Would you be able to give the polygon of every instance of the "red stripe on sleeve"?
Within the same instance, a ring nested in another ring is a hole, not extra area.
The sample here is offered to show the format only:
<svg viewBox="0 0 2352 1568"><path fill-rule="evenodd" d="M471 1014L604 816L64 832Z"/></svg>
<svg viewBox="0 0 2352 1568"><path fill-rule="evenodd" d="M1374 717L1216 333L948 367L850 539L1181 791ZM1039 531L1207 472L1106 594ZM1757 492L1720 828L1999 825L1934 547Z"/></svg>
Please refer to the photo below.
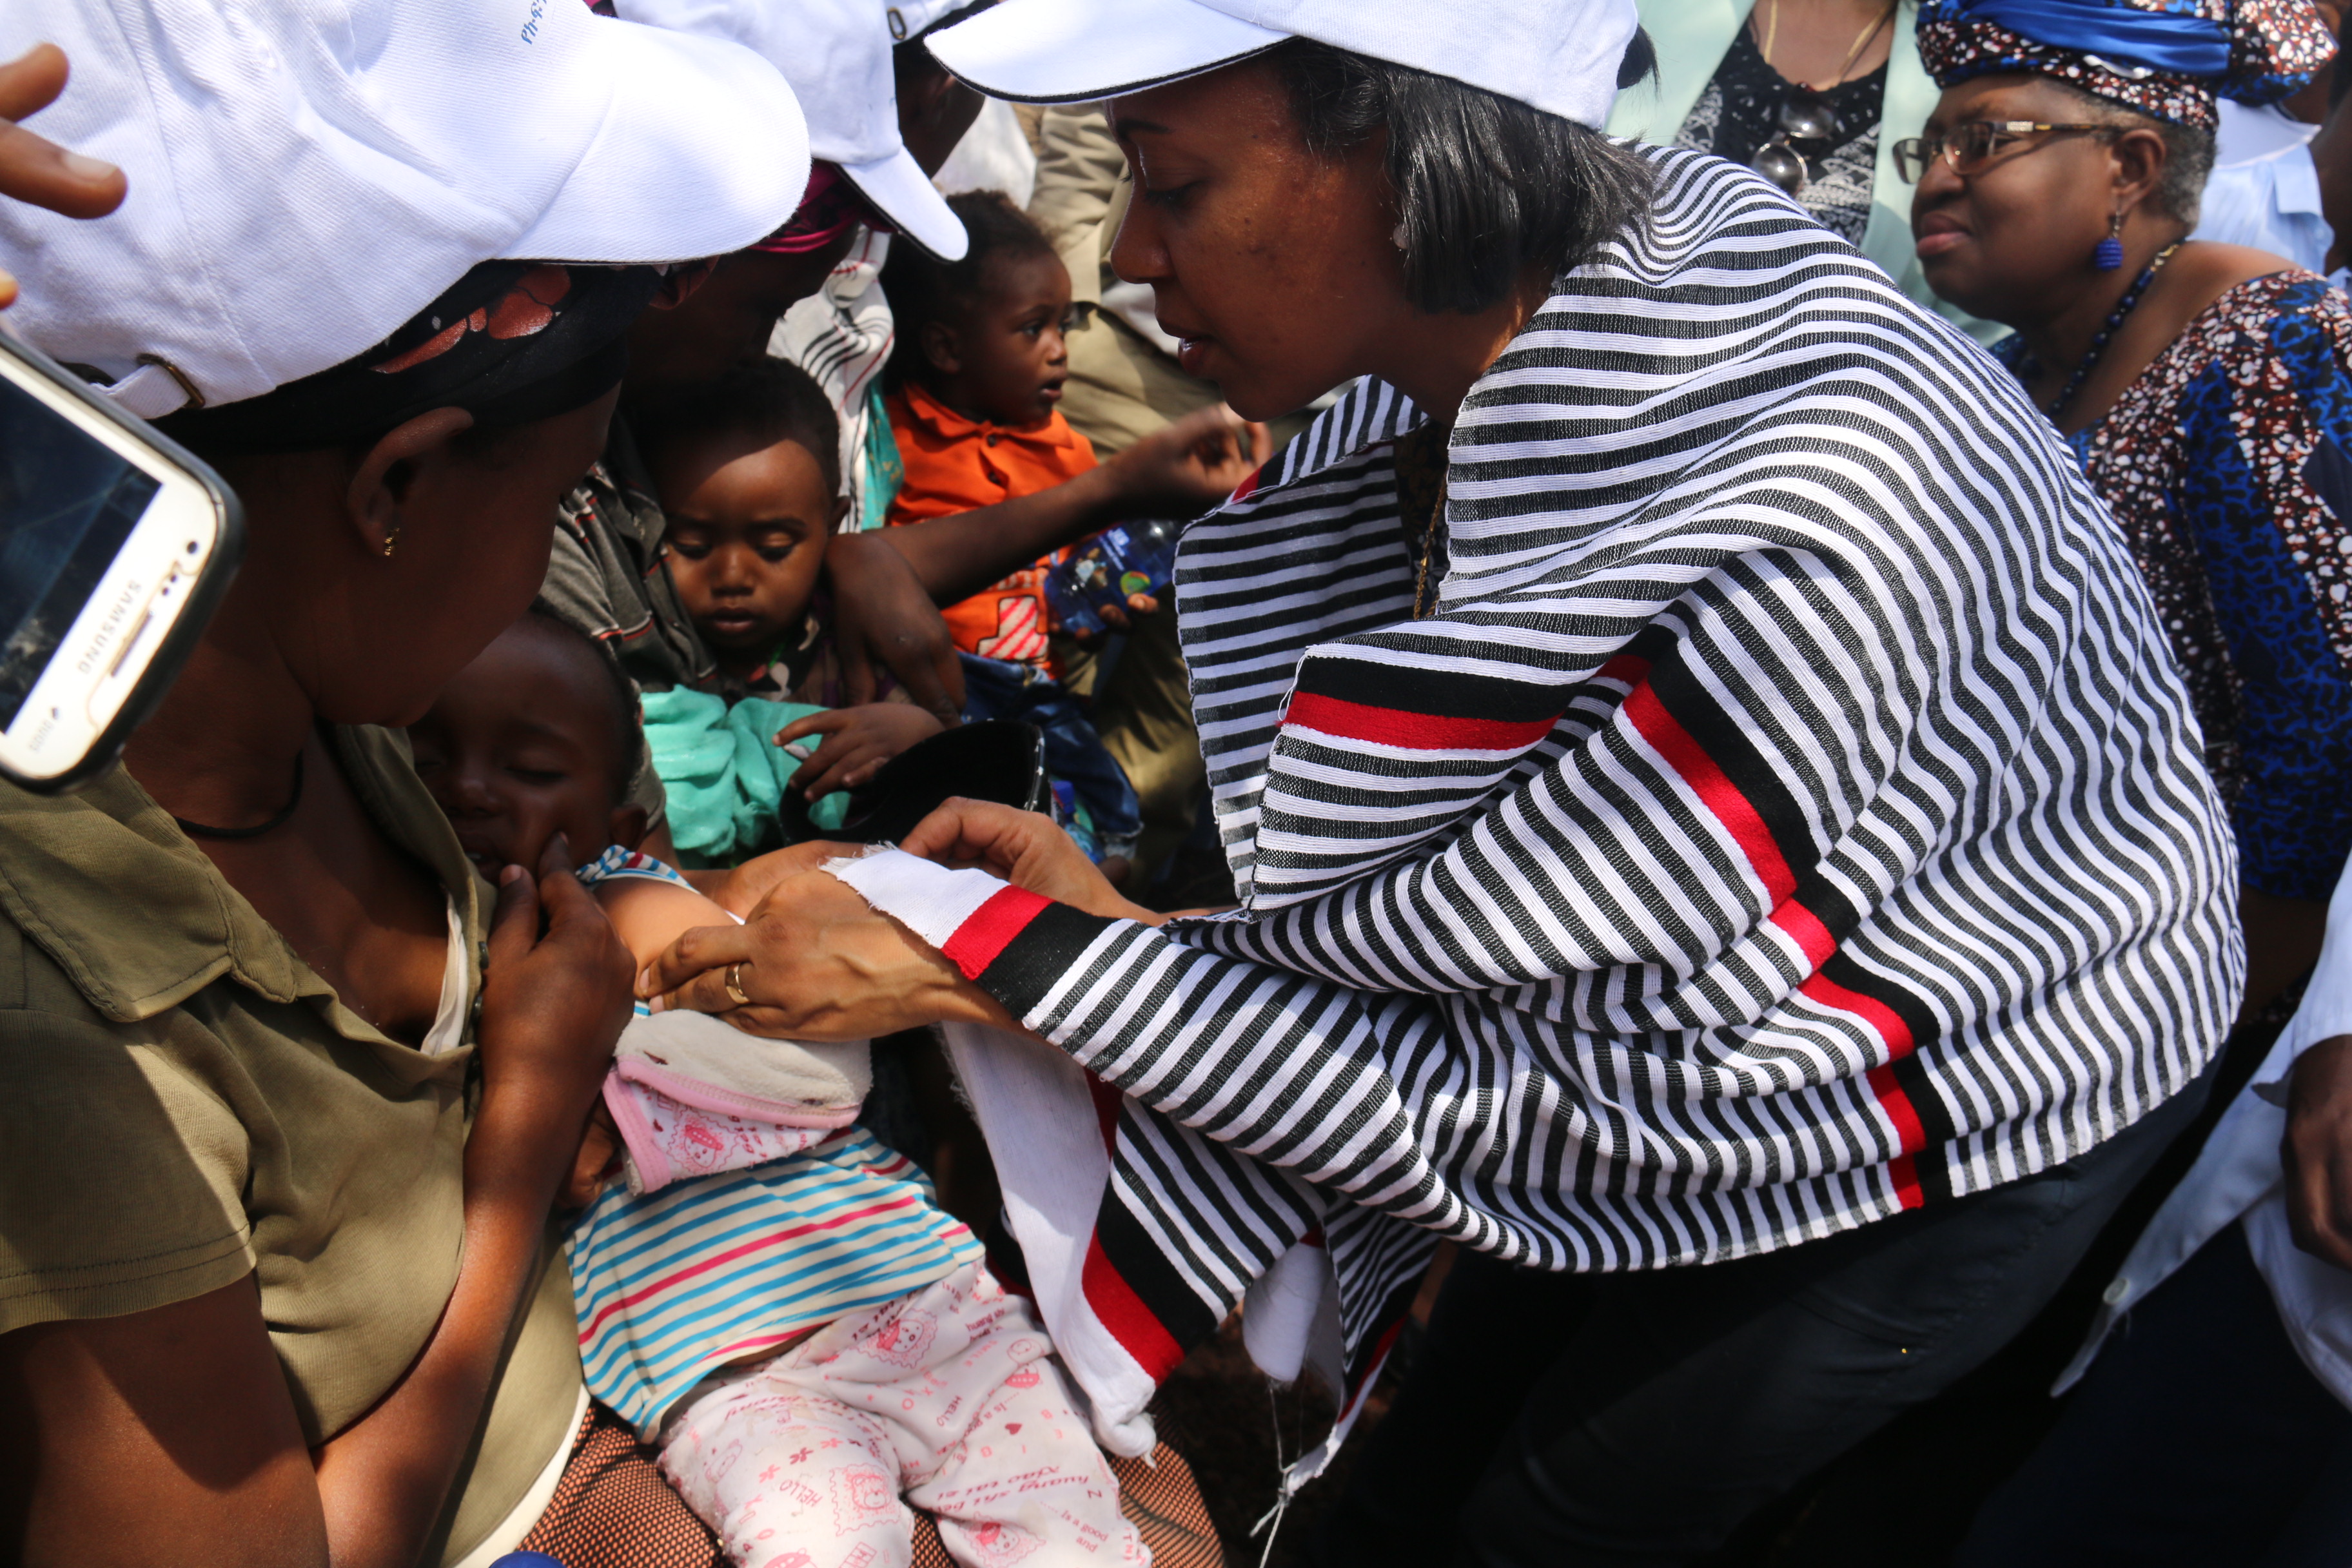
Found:
<svg viewBox="0 0 2352 1568"><path fill-rule="evenodd" d="M1895 1079L1892 1063L1871 1069L1867 1080L1881 1107L1894 1125L1902 1154L1908 1157L1924 1148L1927 1141L1924 1126L1907 1094Z"/></svg>
<svg viewBox="0 0 2352 1568"><path fill-rule="evenodd" d="M1050 900L1022 889L1007 886L988 899L953 931L940 951L969 979L975 981Z"/></svg>
<svg viewBox="0 0 2352 1568"><path fill-rule="evenodd" d="M1111 1151L1115 1160L1123 1091L1088 1069L1086 1073L1088 1089L1097 1118L1099 1130L1106 1149Z"/></svg>
<svg viewBox="0 0 2352 1568"><path fill-rule="evenodd" d="M1694 737L1672 716L1651 685L1642 684L1630 694L1622 708L1638 732L1678 773L1741 847L1775 906L1788 900L1796 889L1793 876L1761 816Z"/></svg>
<svg viewBox="0 0 2352 1568"><path fill-rule="evenodd" d="M1365 705L1302 690L1295 694L1284 720L1285 726L1307 730L1333 737L1423 751L1520 751L1544 738L1553 727L1557 718L1515 721L1423 714Z"/></svg>
<svg viewBox="0 0 2352 1568"><path fill-rule="evenodd" d="M1392 1351L1406 1320L1402 1316L1389 1323L1376 1342L1370 1354L1362 1360L1363 1374L1349 1391L1336 1418L1343 1421L1374 1384L1374 1379Z"/></svg>
<svg viewBox="0 0 2352 1568"><path fill-rule="evenodd" d="M1164 1380L1185 1358L1181 1346L1109 1261L1097 1234L1091 1237L1082 1272L1082 1288L1087 1300L1098 1320L1155 1384Z"/></svg>
<svg viewBox="0 0 2352 1568"><path fill-rule="evenodd" d="M1926 1200L1917 1177L1915 1158L1906 1153L1889 1163L1889 1174L1901 1207L1907 1210L1921 1207Z"/></svg>
<svg viewBox="0 0 2352 1568"><path fill-rule="evenodd" d="M1818 970L1834 952L1837 944L1828 928L1807 908L1792 898L1782 901L1768 917L1770 922L1790 938L1803 952L1811 970Z"/></svg>
<svg viewBox="0 0 2352 1568"><path fill-rule="evenodd" d="M1891 1059L1900 1059L1913 1053L1916 1043L1909 1027L1895 1012L1882 1002L1849 989L1817 973L1798 987L1799 993L1823 1005L1848 1012L1862 1017L1885 1041Z"/></svg>
<svg viewBox="0 0 2352 1568"><path fill-rule="evenodd" d="M1861 1016L1885 1042L1892 1059L1868 1071L1865 1081L1896 1136L1898 1155L1890 1164L1890 1176L1903 1208L1917 1208L1924 1201L1914 1156L1927 1146L1927 1132L1916 1108L1895 1077L1894 1063L1916 1050L1915 1037L1897 1014L1885 1005L1816 973L1798 988L1800 993L1817 1002Z"/></svg>

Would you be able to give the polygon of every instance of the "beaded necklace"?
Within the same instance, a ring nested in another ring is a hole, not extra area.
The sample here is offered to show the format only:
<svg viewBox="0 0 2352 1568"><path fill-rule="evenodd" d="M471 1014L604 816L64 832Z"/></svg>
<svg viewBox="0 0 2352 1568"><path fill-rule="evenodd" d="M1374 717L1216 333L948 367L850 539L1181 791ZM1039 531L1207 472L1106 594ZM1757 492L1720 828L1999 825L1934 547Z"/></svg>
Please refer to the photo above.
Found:
<svg viewBox="0 0 2352 1568"><path fill-rule="evenodd" d="M2055 399L2046 407L2046 416L2056 423L2100 362L2108 344L2180 243L2177 241L2162 248L2138 276L2093 338L2085 354ZM2020 363L2017 373L2021 381L2030 381L2042 370L2038 362L2028 356Z"/></svg>

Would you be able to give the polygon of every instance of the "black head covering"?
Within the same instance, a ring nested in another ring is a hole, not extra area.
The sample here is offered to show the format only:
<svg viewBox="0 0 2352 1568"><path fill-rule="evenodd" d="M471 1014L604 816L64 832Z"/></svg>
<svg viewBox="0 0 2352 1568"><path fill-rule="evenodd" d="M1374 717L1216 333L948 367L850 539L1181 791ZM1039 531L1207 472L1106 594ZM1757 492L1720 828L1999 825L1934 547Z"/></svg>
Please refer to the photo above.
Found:
<svg viewBox="0 0 2352 1568"><path fill-rule="evenodd" d="M201 451L290 451L332 447L380 433L436 407L457 406L473 413L478 428L507 427L563 413L592 401L618 383L626 363L625 333L661 285L659 268L493 260L477 266L383 342L346 362L255 397L218 406L183 409L155 422L165 433Z"/></svg>

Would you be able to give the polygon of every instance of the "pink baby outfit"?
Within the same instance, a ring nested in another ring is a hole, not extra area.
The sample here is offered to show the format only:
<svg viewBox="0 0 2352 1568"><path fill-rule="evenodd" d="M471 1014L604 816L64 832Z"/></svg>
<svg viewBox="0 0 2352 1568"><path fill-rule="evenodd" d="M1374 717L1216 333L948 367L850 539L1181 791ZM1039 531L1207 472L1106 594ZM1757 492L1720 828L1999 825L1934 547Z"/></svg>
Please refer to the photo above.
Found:
<svg viewBox="0 0 2352 1568"><path fill-rule="evenodd" d="M934 1515L949 1555L969 1567L1092 1568L1149 1563L1149 1552L1119 1510L1117 1486L1028 1304L1004 1291L983 1265L971 1265L918 1292L829 1325L771 1361L711 1380L675 1411L660 1436L660 1467L691 1509L718 1531L730 1560L745 1568L903 1568L911 1562L912 1504Z"/></svg>

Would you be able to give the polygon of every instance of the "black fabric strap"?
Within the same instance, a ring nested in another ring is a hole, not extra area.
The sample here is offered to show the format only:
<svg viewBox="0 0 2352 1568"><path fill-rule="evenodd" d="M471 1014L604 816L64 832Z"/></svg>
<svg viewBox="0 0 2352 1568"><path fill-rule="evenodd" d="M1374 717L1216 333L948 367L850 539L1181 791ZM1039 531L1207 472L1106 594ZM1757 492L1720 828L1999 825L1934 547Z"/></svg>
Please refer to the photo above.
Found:
<svg viewBox="0 0 2352 1568"><path fill-rule="evenodd" d="M624 334L659 288L658 268L497 260L478 265L374 349L324 371L240 402L176 413L155 421L160 429L201 453L309 450L371 438L434 408L457 406L475 414L478 428L508 427L580 407L616 385L626 363Z"/></svg>

